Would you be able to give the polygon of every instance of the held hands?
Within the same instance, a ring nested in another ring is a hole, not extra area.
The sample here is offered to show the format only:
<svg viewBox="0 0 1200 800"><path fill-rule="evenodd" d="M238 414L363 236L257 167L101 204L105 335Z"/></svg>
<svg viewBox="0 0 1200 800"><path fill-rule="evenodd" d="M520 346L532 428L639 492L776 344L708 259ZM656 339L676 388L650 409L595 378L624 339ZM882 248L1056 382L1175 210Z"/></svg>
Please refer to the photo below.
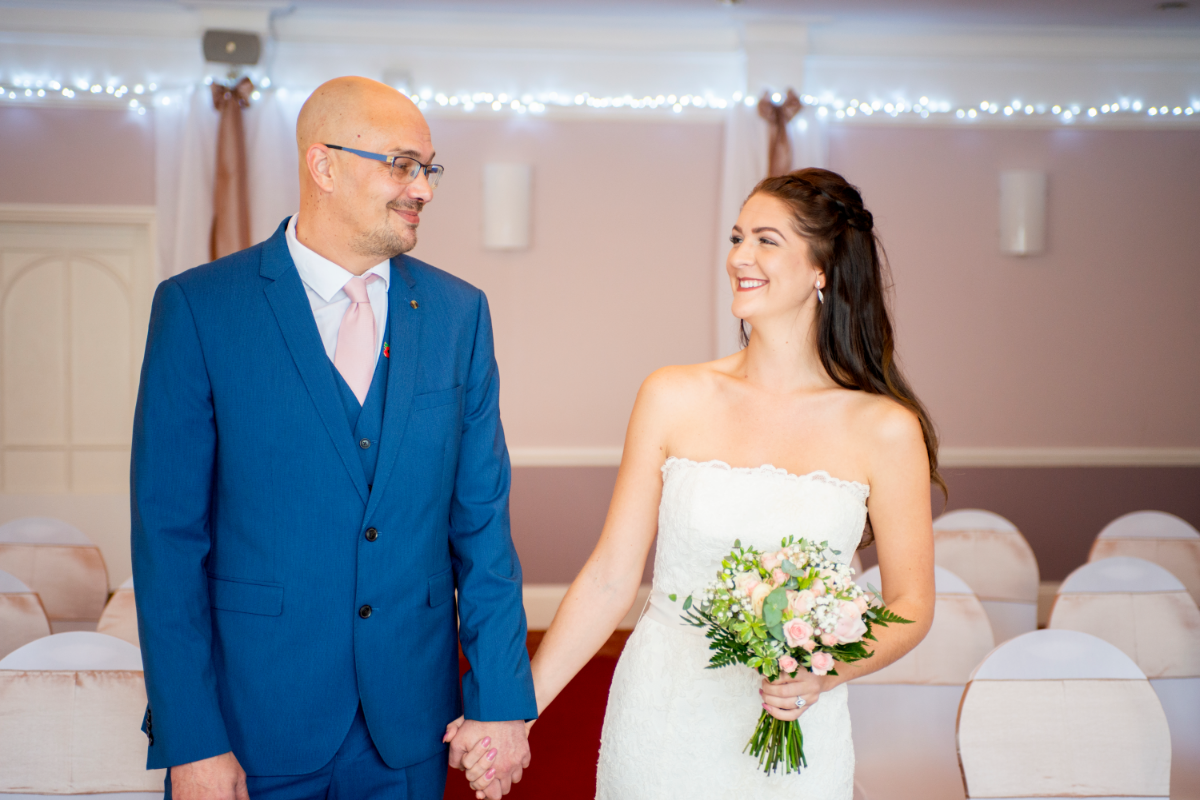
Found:
<svg viewBox="0 0 1200 800"><path fill-rule="evenodd" d="M249 800L245 773L232 751L206 759L176 766L170 768L171 793L176 800Z"/></svg>
<svg viewBox="0 0 1200 800"><path fill-rule="evenodd" d="M484 722L460 718L448 725L443 741L450 742L449 762L452 767L467 771L467 777L479 800L497 800L510 792L512 784L521 780L523 769L529 766L531 757L528 741L528 726L522 721Z"/></svg>
<svg viewBox="0 0 1200 800"><path fill-rule="evenodd" d="M778 720L789 721L797 720L801 715L818 702L820 695L832 687L828 686L827 676L818 676L802 669L794 678L783 675L770 682L764 678L760 691L763 701L763 709ZM797 697L803 698L804 702L803 706L797 707Z"/></svg>

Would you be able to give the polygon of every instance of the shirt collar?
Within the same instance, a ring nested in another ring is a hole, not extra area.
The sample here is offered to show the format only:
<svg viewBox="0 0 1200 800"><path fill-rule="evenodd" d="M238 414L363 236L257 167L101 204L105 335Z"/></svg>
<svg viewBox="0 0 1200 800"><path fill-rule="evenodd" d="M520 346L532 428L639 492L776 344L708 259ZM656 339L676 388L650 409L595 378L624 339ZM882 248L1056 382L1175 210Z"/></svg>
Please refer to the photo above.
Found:
<svg viewBox="0 0 1200 800"><path fill-rule="evenodd" d="M326 302L330 302L354 275L340 266L320 255L303 244L299 242L296 232L298 214L294 214L289 221L286 231L286 238L289 252L303 282ZM362 277L371 274L377 275L383 281L385 290L390 286L390 260L384 260L367 271Z"/></svg>

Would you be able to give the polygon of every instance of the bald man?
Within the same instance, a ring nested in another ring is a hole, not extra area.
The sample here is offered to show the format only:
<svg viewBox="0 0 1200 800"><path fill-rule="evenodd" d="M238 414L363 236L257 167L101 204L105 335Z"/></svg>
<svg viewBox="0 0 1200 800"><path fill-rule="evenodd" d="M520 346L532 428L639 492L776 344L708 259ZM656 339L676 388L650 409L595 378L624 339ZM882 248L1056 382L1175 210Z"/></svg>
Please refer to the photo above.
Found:
<svg viewBox="0 0 1200 800"><path fill-rule="evenodd" d="M455 751L488 747L500 780L488 787L492 798L508 791L530 759L524 723L537 715L527 654L520 567L510 536L508 512L510 469L498 408L498 379L487 298L470 285L405 254L415 246L420 216L441 176L425 120L407 97L362 77L324 83L308 100L298 119L301 208L265 242L162 282L155 295L135 419L131 479L133 565L148 701L143 728L149 739L148 768L168 767L167 798L442 798L447 770L446 724L466 713ZM458 642L473 668L459 681Z"/></svg>

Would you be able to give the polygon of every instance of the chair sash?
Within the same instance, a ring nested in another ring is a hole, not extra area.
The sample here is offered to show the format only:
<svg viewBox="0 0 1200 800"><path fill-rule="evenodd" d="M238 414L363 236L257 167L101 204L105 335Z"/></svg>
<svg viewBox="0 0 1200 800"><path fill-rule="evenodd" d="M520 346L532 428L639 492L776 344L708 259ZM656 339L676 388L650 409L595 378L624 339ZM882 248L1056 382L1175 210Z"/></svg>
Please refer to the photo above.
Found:
<svg viewBox="0 0 1200 800"><path fill-rule="evenodd" d="M133 588L120 588L113 595L106 606L97 626L97 632L117 637L140 647L140 643L134 592Z"/></svg>
<svg viewBox="0 0 1200 800"><path fill-rule="evenodd" d="M1051 629L1065 629L1085 632L1110 642L1130 657L1149 678L1177 678L1200 677L1200 612L1188 593L1178 591L1142 593L1060 593L1056 599L1049 625Z"/></svg>
<svg viewBox="0 0 1200 800"><path fill-rule="evenodd" d="M1094 542L1088 558L1089 562L1116 556L1125 556L1141 558L1159 565L1170 571L1186 587L1194 602L1200 605L1200 540L1180 538L1097 538Z"/></svg>
<svg viewBox="0 0 1200 800"><path fill-rule="evenodd" d="M90 671L36 671L0 670L0 792L43 794L86 794L110 792L162 791L166 770L146 771L147 739L139 729L146 704L143 672L110 670Z"/></svg>
<svg viewBox="0 0 1200 800"><path fill-rule="evenodd" d="M958 748L968 798L1111 797L1166 798L1170 790L1171 746L1167 722L1154 691L1147 680L977 680L967 686L959 713Z"/></svg>
<svg viewBox="0 0 1200 800"><path fill-rule="evenodd" d="M16 576L40 596L53 630L79 629L71 623L88 623L93 625L98 621L108 597L108 582L104 561L98 548L91 545L50 545L15 543L0 543L0 568Z"/></svg>

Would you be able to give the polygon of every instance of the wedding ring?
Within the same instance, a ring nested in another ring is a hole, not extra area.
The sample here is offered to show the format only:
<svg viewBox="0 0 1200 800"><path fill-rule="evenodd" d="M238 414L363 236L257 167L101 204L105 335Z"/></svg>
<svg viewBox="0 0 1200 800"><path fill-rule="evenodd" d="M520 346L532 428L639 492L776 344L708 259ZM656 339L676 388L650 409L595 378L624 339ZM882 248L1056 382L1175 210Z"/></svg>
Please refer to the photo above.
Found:
<svg viewBox="0 0 1200 800"><path fill-rule="evenodd" d="M804 698L797 695L795 704L797 708L802 708L807 704Z"/></svg>

